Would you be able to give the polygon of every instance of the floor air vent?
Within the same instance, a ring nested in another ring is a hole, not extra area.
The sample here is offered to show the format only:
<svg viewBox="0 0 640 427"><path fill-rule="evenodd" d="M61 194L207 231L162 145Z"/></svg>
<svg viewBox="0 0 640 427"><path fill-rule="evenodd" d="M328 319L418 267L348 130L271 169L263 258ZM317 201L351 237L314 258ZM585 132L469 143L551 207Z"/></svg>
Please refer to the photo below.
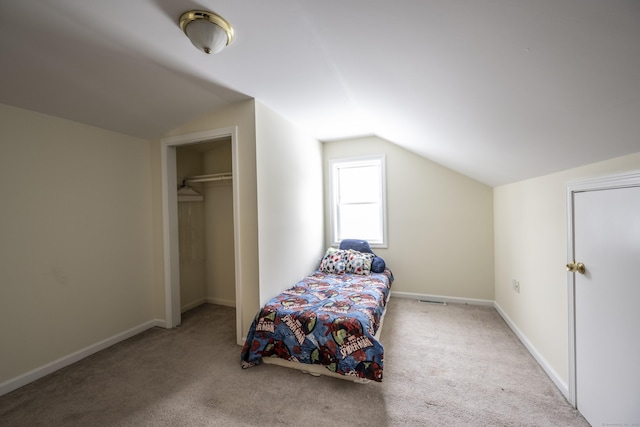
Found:
<svg viewBox="0 0 640 427"><path fill-rule="evenodd" d="M440 305L447 305L447 303L443 301L436 301L420 299L419 301L420 303L424 303Z"/></svg>

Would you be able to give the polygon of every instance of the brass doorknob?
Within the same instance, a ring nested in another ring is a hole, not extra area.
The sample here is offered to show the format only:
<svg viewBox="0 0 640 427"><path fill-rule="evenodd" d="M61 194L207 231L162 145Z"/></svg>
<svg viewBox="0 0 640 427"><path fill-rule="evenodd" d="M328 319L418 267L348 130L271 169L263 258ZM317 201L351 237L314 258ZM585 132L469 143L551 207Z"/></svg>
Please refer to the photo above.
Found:
<svg viewBox="0 0 640 427"><path fill-rule="evenodd" d="M586 269L584 264L580 262L579 263L575 263L575 261L566 265L567 270L571 272L577 272L581 274L585 274Z"/></svg>

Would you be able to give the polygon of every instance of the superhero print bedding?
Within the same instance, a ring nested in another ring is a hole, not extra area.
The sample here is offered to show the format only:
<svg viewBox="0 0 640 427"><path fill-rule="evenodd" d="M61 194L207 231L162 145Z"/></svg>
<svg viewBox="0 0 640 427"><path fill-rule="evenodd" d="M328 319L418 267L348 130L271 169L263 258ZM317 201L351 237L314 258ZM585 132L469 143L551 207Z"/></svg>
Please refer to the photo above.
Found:
<svg viewBox="0 0 640 427"><path fill-rule="evenodd" d="M241 354L242 368L248 368L266 361L303 370L351 379L359 382L382 381L384 349L378 338L393 279L391 271L385 267L382 273L375 273L370 270L371 259L356 251L345 250L342 255L331 248L323 259L331 258L331 266L321 264L319 269L279 295L270 300L257 314L251 326ZM339 268L336 274L336 261L339 256L344 256L344 269ZM354 264L349 267L350 259Z"/></svg>

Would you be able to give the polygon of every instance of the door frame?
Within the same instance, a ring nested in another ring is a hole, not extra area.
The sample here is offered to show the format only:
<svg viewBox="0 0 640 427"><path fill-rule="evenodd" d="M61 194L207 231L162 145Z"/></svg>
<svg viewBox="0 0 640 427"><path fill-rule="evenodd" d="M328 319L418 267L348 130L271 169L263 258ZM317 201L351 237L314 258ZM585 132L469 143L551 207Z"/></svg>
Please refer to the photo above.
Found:
<svg viewBox="0 0 640 427"><path fill-rule="evenodd" d="M228 137L231 139L233 204L234 242L236 325L236 341L241 343L242 337L241 272L240 259L239 220L240 216L239 209L238 152L237 126L232 126L199 132L179 135L161 139L162 208L163 227L164 280L165 286L165 320L167 329L178 326L181 322L179 258L177 193L176 147L195 144Z"/></svg>
<svg viewBox="0 0 640 427"><path fill-rule="evenodd" d="M640 186L640 171L633 171L613 175L581 180L567 184L566 196L567 200L567 263L573 262L575 258L574 210L574 194L583 192L607 190ZM575 305L575 273L567 272L568 307L569 347L569 362L568 401L573 407L577 407L576 392L577 381L576 374Z"/></svg>

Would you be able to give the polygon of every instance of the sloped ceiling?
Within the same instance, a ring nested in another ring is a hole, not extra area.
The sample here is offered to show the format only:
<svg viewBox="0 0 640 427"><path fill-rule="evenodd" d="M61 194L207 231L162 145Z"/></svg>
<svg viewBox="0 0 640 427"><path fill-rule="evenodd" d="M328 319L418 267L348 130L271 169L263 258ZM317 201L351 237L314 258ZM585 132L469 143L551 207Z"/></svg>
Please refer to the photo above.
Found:
<svg viewBox="0 0 640 427"><path fill-rule="evenodd" d="M322 141L374 134L475 179L494 186L640 151L640 0L403 0L399 1L361 0L203 0L199 1L153 0L0 0L0 102L144 138L155 138L192 119L242 99L255 98ZM213 10L233 24L237 38L225 51L209 57L194 48L176 23L182 12L191 9Z"/></svg>

